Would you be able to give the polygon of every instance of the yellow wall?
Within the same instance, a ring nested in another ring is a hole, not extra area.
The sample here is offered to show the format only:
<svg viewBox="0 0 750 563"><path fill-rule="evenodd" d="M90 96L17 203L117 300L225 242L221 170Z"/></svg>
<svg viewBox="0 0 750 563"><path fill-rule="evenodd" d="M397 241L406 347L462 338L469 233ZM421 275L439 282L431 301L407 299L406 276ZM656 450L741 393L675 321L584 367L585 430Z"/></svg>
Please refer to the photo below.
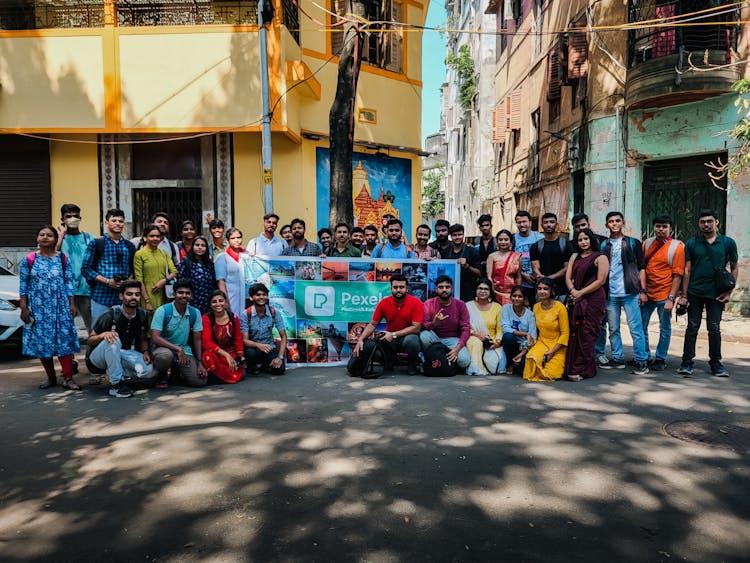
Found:
<svg viewBox="0 0 750 563"><path fill-rule="evenodd" d="M258 125L261 117L259 58L259 42L257 32L164 34L155 32L151 34L122 34L119 39L122 98L122 123L124 128L163 128L216 127Z"/></svg>
<svg viewBox="0 0 750 563"><path fill-rule="evenodd" d="M51 188L52 221L55 225L59 223L61 205L65 203L76 203L81 209L82 222L81 229L99 235L101 218L99 184L98 157L97 144L82 144L63 142L50 142L50 166ZM79 135L74 138L80 141L96 141L96 135Z"/></svg>
<svg viewBox="0 0 750 563"><path fill-rule="evenodd" d="M36 129L66 127L87 128L104 127L104 90L102 41L100 35L86 36L67 36L54 37L0 37L0 129Z"/></svg>

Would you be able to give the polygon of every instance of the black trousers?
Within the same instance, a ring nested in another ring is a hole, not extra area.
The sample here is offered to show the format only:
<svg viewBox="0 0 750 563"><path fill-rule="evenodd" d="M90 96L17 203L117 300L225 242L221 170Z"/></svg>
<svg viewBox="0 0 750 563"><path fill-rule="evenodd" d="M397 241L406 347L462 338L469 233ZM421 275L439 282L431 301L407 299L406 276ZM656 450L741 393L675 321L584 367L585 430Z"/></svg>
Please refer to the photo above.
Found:
<svg viewBox="0 0 750 563"><path fill-rule="evenodd" d="M721 341L720 324L725 304L713 299L709 299L688 294L689 307L687 312L688 322L685 334L682 361L687 362L692 361L695 356L696 339L700 326L704 308L706 312L706 321L708 333L709 353L709 362L713 364L721 361Z"/></svg>

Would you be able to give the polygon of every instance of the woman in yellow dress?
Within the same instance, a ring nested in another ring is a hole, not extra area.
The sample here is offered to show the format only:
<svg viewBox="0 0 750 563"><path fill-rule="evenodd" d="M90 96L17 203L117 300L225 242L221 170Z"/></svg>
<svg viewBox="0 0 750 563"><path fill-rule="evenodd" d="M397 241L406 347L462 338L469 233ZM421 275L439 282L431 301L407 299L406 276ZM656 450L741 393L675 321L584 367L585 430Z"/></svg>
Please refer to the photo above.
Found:
<svg viewBox="0 0 750 563"><path fill-rule="evenodd" d="M146 228L143 238L146 244L136 252L134 259L134 267L135 279L141 283L141 307L145 309L151 317L156 309L170 300L166 298L164 289L167 283L176 279L176 268L171 257L163 250L158 247L162 237L161 230L155 225L151 225Z"/></svg>
<svg viewBox="0 0 750 563"><path fill-rule="evenodd" d="M537 302L533 307L538 333L538 339L526 355L526 361L523 374L524 379L536 381L545 381L561 379L565 371L566 353L570 332L568 315L565 306L554 298L554 281L548 278L541 278L537 283Z"/></svg>

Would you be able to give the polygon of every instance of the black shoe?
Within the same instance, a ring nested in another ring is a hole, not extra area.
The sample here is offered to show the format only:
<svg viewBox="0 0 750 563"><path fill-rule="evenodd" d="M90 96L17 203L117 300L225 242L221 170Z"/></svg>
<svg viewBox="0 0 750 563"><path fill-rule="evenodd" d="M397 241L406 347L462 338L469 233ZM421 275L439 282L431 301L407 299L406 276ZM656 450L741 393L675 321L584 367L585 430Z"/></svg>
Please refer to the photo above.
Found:
<svg viewBox="0 0 750 563"><path fill-rule="evenodd" d="M685 376L691 376L693 373L693 361L683 361L677 371L677 374Z"/></svg>
<svg viewBox="0 0 750 563"><path fill-rule="evenodd" d="M637 375L644 375L648 373L649 373L649 368L646 363L647 362L636 362L635 366L631 373Z"/></svg>
<svg viewBox="0 0 750 563"><path fill-rule="evenodd" d="M626 366L624 360L622 360L610 359L609 364L610 368L619 369L625 369Z"/></svg>
<svg viewBox="0 0 750 563"><path fill-rule="evenodd" d="M710 365L711 371L713 376L720 377L725 377L723 378L729 377L729 373L720 362L716 362Z"/></svg>
<svg viewBox="0 0 750 563"><path fill-rule="evenodd" d="M665 359L655 358L650 365L650 370L658 372L659 371L664 371L666 368L666 363Z"/></svg>
<svg viewBox="0 0 750 563"><path fill-rule="evenodd" d="M125 383L120 383L116 385L109 388L109 395L114 397L121 398L127 398L132 397L134 393Z"/></svg>

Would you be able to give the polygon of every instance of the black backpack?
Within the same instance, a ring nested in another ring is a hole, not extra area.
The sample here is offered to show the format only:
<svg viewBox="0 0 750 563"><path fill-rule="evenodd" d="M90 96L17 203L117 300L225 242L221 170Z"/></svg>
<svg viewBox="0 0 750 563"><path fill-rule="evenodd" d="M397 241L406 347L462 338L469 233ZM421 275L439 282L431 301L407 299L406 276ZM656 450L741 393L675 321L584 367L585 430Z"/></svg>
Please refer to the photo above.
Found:
<svg viewBox="0 0 750 563"><path fill-rule="evenodd" d="M456 375L456 366L454 362L449 362L447 356L449 349L446 345L440 342L436 342L429 345L424 351L424 360L423 371L425 376L432 377L451 377Z"/></svg>
<svg viewBox="0 0 750 563"><path fill-rule="evenodd" d="M373 339L366 339L363 344L363 348L358 356L351 356L347 365L347 371L351 377L373 378L377 378L385 372L384 355L380 342Z"/></svg>

